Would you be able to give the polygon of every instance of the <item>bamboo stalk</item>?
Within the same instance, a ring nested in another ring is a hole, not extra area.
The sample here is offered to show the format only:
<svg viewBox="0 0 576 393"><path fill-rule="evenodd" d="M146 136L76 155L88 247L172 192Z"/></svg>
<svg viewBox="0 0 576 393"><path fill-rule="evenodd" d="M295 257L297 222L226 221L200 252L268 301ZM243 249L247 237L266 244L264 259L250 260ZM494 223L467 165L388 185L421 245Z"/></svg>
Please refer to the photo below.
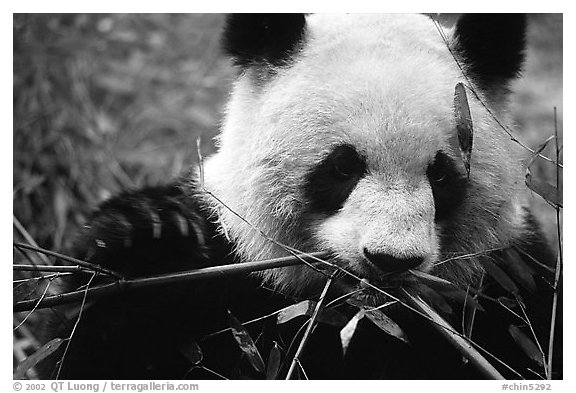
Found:
<svg viewBox="0 0 576 393"><path fill-rule="evenodd" d="M89 269L85 267L77 266L64 266L42 265L15 264L13 267L13 271L23 271L46 272L69 272L76 273L80 272L89 273L94 273L94 271Z"/></svg>
<svg viewBox="0 0 576 393"><path fill-rule="evenodd" d="M50 307L63 304L78 302L86 296L86 300L91 300L135 289L181 282L189 282L206 279L218 278L264 270L313 262L318 258L326 257L327 253L321 252L309 254L283 257L267 260L216 266L156 276L128 279L122 279L109 283L82 290L46 297L42 299L33 299L15 302L13 306L14 312L31 310L35 305L37 309Z"/></svg>

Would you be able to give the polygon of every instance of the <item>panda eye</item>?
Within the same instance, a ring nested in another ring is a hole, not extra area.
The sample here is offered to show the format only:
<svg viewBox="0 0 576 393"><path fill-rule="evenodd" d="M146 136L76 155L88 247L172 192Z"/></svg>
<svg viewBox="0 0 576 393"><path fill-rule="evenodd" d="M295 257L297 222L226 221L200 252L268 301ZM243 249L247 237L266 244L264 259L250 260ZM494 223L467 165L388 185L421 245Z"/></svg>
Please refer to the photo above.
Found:
<svg viewBox="0 0 576 393"><path fill-rule="evenodd" d="M427 176L432 185L447 187L453 186L457 183L460 183L463 177L459 172L453 159L449 157L445 152L438 151L432 163L427 167Z"/></svg>
<svg viewBox="0 0 576 393"><path fill-rule="evenodd" d="M341 207L366 171L366 165L365 160L361 157L353 146L345 144L336 147L317 165L307 174L304 189L304 194L310 202L311 209L318 212L329 213L337 211Z"/></svg>
<svg viewBox="0 0 576 393"><path fill-rule="evenodd" d="M447 183L448 175L444 173L437 173L433 172L436 170L432 170L429 179L431 182L439 186L443 186Z"/></svg>
<svg viewBox="0 0 576 393"><path fill-rule="evenodd" d="M436 216L437 220L444 218L459 205L463 202L466 197L468 178L458 171L456 164L445 152L438 151L432 163L429 164L426 173L431 186L435 204Z"/></svg>
<svg viewBox="0 0 576 393"><path fill-rule="evenodd" d="M326 161L331 161L335 175L344 179L356 176L362 176L366 170L366 166L364 161L358 154L354 148L348 145L338 146L327 158Z"/></svg>

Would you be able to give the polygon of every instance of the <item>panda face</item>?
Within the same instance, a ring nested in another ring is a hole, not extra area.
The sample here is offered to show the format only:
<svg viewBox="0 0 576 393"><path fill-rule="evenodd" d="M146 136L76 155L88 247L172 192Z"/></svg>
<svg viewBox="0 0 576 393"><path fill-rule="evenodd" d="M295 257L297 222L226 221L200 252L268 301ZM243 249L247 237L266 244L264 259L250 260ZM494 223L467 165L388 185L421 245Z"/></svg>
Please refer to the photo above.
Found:
<svg viewBox="0 0 576 393"><path fill-rule="evenodd" d="M448 47L430 18L420 15L312 15L304 20L296 16L280 21L273 16L248 21L248 33L239 20L230 21L227 42L228 49L242 69L228 105L218 153L206 164L206 187L228 205L215 207L223 225L236 243L240 254L254 260L286 255L281 248L255 233L257 228L279 242L304 251L330 251L336 263L369 280L382 284L410 269L432 271L436 262L449 253L483 249L504 238L517 218L515 169L504 172L501 165L517 168L510 145L477 99L470 99L476 134L471 177L467 177L459 153L453 113L454 85L467 81ZM296 290L307 287L318 278L304 267L293 267L264 273L266 279L279 287ZM439 275L468 281L479 271L474 261L438 270ZM502 90L488 83L498 80L503 89L504 76L485 77L477 91L501 104ZM453 40L464 35L463 26L453 34ZM292 25L298 26L299 32L290 31ZM279 37L266 37L268 31Z"/></svg>

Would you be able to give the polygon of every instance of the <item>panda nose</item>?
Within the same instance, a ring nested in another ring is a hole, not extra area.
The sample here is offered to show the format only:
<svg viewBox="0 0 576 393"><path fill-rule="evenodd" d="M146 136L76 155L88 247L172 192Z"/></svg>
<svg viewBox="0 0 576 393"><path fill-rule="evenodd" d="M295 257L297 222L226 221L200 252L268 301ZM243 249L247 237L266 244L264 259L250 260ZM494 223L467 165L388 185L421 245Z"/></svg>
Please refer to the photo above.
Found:
<svg viewBox="0 0 576 393"><path fill-rule="evenodd" d="M424 258L420 257L398 258L386 253L371 253L364 247L363 252L366 258L373 264L377 267L384 272L388 273L395 272L400 272L408 270L414 268L418 266L424 262Z"/></svg>

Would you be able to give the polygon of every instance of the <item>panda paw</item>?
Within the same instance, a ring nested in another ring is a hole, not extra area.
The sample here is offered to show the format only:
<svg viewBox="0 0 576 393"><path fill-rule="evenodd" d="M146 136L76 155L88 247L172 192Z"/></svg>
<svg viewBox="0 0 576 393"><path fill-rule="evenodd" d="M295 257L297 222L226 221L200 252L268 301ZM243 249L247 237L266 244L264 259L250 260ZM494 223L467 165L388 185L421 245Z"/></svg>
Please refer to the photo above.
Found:
<svg viewBox="0 0 576 393"><path fill-rule="evenodd" d="M75 244L74 253L76 257L112 270L128 277L158 274L207 266L210 257L211 225L207 219L198 196L178 185L168 186L151 187L136 191L123 193L103 203L90 219Z"/></svg>

